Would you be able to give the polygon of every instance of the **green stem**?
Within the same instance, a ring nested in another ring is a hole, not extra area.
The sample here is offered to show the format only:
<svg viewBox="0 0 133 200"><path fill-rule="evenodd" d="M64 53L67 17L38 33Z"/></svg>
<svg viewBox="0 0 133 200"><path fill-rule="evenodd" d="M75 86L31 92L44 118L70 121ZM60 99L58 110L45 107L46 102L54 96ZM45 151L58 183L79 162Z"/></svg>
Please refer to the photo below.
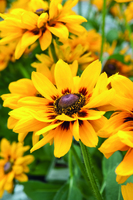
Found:
<svg viewBox="0 0 133 200"><path fill-rule="evenodd" d="M71 149L72 153L78 165L78 167L79 167L84 178L90 187L90 182L86 172L85 168L83 164L79 158L79 156L78 156L76 151L73 145L72 144Z"/></svg>
<svg viewBox="0 0 133 200"><path fill-rule="evenodd" d="M50 48L53 58L55 64L58 60L56 55L55 48L53 42L52 42L50 46Z"/></svg>
<svg viewBox="0 0 133 200"><path fill-rule="evenodd" d="M82 15L82 2L79 0L78 5L78 14L81 15Z"/></svg>
<svg viewBox="0 0 133 200"><path fill-rule="evenodd" d="M103 60L103 51L105 36L105 23L106 9L106 0L103 0L103 4L102 15L102 42L101 46L100 59L102 63Z"/></svg>
<svg viewBox="0 0 133 200"><path fill-rule="evenodd" d="M73 171L72 158L72 152L70 148L69 153L69 159L68 157L69 167L70 176L72 179L73 175Z"/></svg>
<svg viewBox="0 0 133 200"><path fill-rule="evenodd" d="M87 173L88 176L93 190L93 192L97 200L103 200L102 196L101 195L95 179L94 176L92 169L92 165L91 158L90 154L86 146L80 141L81 150L82 152L85 165Z"/></svg>

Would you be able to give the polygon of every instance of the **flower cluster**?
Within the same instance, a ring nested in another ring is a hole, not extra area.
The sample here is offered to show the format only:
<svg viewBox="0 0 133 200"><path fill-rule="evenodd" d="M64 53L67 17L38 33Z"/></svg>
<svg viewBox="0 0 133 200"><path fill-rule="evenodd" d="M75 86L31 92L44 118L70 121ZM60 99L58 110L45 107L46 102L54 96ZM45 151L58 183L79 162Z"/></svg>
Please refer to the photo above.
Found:
<svg viewBox="0 0 133 200"><path fill-rule="evenodd" d="M34 157L31 155L27 155L25 156L23 155L25 151L26 151L31 147L27 146L23 146L22 143L18 143L14 142L11 144L10 143L7 139L3 138L1 141L1 145L0 158L1 156L0 163L0 197L2 197L5 190L10 193L12 193L14 188L14 180L17 180L21 182L24 182L28 180L28 176L24 173L28 173L29 171L29 169L27 165L34 161Z"/></svg>
<svg viewBox="0 0 133 200"><path fill-rule="evenodd" d="M36 155L35 160L39 167L33 166L36 170L35 175L39 173L40 166L45 155L41 155L37 153L44 150L46 154L48 145L47 144L53 145L55 157L60 158L66 155L66 160L69 164L70 176L68 183L74 190L79 191L78 184L75 186L74 176L77 169L73 170L74 165L72 154L74 155L83 176L78 176L80 182L84 177L87 183L91 184L97 199L103 199L95 182L95 176L90 174L93 168L87 147L94 147L100 159L97 159L97 169L102 170L100 167L104 167L101 161L102 156L108 159L118 150L122 158L118 165L115 165L116 184L123 184L127 179L133 175L133 96L132 92L133 86L133 60L132 56L133 48L133 41L132 26L131 22L133 18L132 10L133 4L130 0L112 0L102 1L93 0L89 1L89 10L87 19L75 12L73 8L78 4L79 13L82 13L81 5L83 1L73 0L68 0L64 1L60 0L18 0L13 2L0 1L0 90L0 94L3 101L3 107L10 108L8 121L6 118L8 131L13 130L15 136L19 143L13 142L12 144L0 134L1 141L0 164L0 197L2 197L5 190L12 194L17 181L28 181L28 175L24 174L29 172L27 165L31 163L35 158L31 155L24 156L25 151L29 150L29 146L23 146L23 141L33 146L29 151ZM124 200L128 200L127 190L131 199L132 183L121 187L122 193ZM56 162L51 156L46 155L46 163L47 172L51 169ZM85 164L86 172L76 153L77 153L80 146ZM101 178L102 189L107 191L106 176ZM105 19L106 12L113 23L109 26ZM49 181L43 166L43 171L47 182ZM1 114L3 116L3 109L0 104ZM102 18L103 24L98 25ZM0 119L0 126L4 122ZM85 194L83 198L84 199L89 194ZM95 152L90 152L95 157ZM57 192L62 194L62 189ZM7 84L10 91L7 92ZM92 177L88 182L88 176ZM122 2L126 4L117 4ZM67 157L69 151L69 160ZM108 200L108 196L104 199Z"/></svg>

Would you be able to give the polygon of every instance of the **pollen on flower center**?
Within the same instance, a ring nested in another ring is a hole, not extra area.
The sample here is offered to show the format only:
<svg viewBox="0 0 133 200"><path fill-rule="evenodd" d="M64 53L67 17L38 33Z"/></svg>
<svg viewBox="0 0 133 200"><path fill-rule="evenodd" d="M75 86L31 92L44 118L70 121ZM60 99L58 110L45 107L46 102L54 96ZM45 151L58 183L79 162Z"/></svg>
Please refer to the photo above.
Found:
<svg viewBox="0 0 133 200"><path fill-rule="evenodd" d="M85 99L84 95L80 94L75 94L77 93L72 94L68 93L70 94L66 94L56 100L54 104L54 109L57 114L61 114L63 113L70 116L73 114L78 112L85 103Z"/></svg>
<svg viewBox="0 0 133 200"><path fill-rule="evenodd" d="M12 169L12 164L9 160L4 166L4 172L5 174L9 173Z"/></svg>

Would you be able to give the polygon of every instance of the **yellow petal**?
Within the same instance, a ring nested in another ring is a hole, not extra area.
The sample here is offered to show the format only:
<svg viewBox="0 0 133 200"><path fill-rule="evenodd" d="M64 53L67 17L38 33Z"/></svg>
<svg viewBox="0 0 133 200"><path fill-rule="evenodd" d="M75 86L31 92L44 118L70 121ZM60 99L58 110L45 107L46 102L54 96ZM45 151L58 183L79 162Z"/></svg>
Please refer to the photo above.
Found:
<svg viewBox="0 0 133 200"><path fill-rule="evenodd" d="M49 80L49 79L42 74L38 72L33 72L32 75L33 84L34 84L38 92L46 98L50 100L53 100L53 97L57 97L59 93L57 89L55 87Z"/></svg>
<svg viewBox="0 0 133 200"><path fill-rule="evenodd" d="M70 124L71 130L76 141L79 141L80 138L79 133L79 121L77 120L75 121L73 121L75 122Z"/></svg>
<svg viewBox="0 0 133 200"><path fill-rule="evenodd" d="M54 137L54 133L55 134L54 130L51 131L42 139L34 145L30 151L31 153L36 150L40 148L46 144L51 141L51 139L55 138Z"/></svg>
<svg viewBox="0 0 133 200"><path fill-rule="evenodd" d="M71 93L73 90L73 79L71 70L68 64L63 61L64 60L60 60L56 63L55 68L55 79L58 90L62 93L66 93L67 92Z"/></svg>
<svg viewBox="0 0 133 200"><path fill-rule="evenodd" d="M78 118L81 120L96 120L102 117L105 113L104 111L100 111L92 110L83 109L79 111L81 112L78 113Z"/></svg>
<svg viewBox="0 0 133 200"><path fill-rule="evenodd" d="M52 41L52 35L49 30L46 30L39 39L40 44L42 51L46 50L50 45Z"/></svg>
<svg viewBox="0 0 133 200"><path fill-rule="evenodd" d="M28 181L28 176L22 173L22 174L14 176L16 177L14 178L21 182L25 182Z"/></svg>
<svg viewBox="0 0 133 200"><path fill-rule="evenodd" d="M79 90L83 89L81 88L86 88L89 92L93 92L92 91L96 83L101 71L101 62L97 60L93 62L89 65L88 66L83 72L81 76L81 79L79 85Z"/></svg>
<svg viewBox="0 0 133 200"><path fill-rule="evenodd" d="M117 175L124 176L128 176L133 174L133 158L132 160L133 156L133 150L131 147L126 154L123 160L118 166L116 169L116 171L115 171Z"/></svg>
<svg viewBox="0 0 133 200"><path fill-rule="evenodd" d="M121 186L122 196L123 196L124 200L132 200L133 198L133 183L127 183L127 185L123 185Z"/></svg>
<svg viewBox="0 0 133 200"><path fill-rule="evenodd" d="M56 132L54 138L54 153L55 157L58 157L59 158L65 155L69 150L71 146L72 142L72 133L70 129L71 128L65 129L61 128L61 126L59 127L54 131Z"/></svg>
<svg viewBox="0 0 133 200"><path fill-rule="evenodd" d="M69 32L66 26L61 23L56 23L55 26L47 26L47 29L51 32L56 36L62 39L68 39L69 33Z"/></svg>
<svg viewBox="0 0 133 200"><path fill-rule="evenodd" d="M78 124L80 125L79 128L79 132L81 140L83 143L85 145L89 147L96 147L96 146L98 142L98 138L95 131L92 126L88 121L80 121L82 122Z"/></svg>

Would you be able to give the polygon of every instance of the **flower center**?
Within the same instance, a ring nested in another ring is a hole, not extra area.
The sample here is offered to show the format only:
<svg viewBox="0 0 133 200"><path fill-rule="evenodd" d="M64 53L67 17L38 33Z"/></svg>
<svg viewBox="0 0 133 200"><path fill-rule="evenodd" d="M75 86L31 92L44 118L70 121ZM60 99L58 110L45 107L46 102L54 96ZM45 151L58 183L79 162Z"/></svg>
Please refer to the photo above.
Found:
<svg viewBox="0 0 133 200"><path fill-rule="evenodd" d="M46 11L42 8L38 9L34 12L39 16Z"/></svg>
<svg viewBox="0 0 133 200"><path fill-rule="evenodd" d="M72 114L77 113L85 103L85 99L84 95L80 94L76 94L76 93L74 94L66 94L61 97L57 99L56 100L54 103L54 109L57 114L61 114L63 113L67 115L72 116Z"/></svg>
<svg viewBox="0 0 133 200"><path fill-rule="evenodd" d="M115 65L110 63L109 65L108 63L108 67L109 69L114 71L115 69L116 71L116 66Z"/></svg>
<svg viewBox="0 0 133 200"><path fill-rule="evenodd" d="M4 173L6 174L10 172L11 170L12 172L12 164L9 160L4 166Z"/></svg>

